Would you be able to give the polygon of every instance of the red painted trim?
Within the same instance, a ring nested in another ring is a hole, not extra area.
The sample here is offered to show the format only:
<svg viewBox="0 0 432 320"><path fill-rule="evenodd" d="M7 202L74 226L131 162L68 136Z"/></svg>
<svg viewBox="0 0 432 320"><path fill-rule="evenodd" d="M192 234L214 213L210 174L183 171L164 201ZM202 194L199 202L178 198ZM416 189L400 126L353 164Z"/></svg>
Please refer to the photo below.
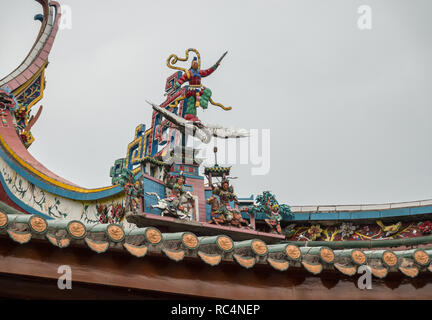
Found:
<svg viewBox="0 0 432 320"><path fill-rule="evenodd" d="M19 211L24 213L29 214L29 213L25 211L20 207L13 201L9 198L1 183L0 184L0 201Z"/></svg>
<svg viewBox="0 0 432 320"><path fill-rule="evenodd" d="M274 234L263 232L247 229L240 229L237 227L214 225L216 224L210 224L206 222L202 222L200 221L201 226L203 227L220 230L221 232L226 231L232 231L240 233L244 233L253 235L257 236L261 236L270 237L283 240L285 239L285 235ZM151 213L144 213L145 217L149 219L163 221L172 222L177 221L179 220L173 217L161 216Z"/></svg>

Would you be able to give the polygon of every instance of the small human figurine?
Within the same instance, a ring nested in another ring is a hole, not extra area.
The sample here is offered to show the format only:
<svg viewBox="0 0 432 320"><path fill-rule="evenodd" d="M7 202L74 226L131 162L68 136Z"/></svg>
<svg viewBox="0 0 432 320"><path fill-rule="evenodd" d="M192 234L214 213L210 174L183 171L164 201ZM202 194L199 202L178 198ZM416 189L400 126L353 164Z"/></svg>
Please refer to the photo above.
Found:
<svg viewBox="0 0 432 320"><path fill-rule="evenodd" d="M206 203L211 205L211 218L208 222L209 224L214 223L217 225L222 225L227 223L227 219L225 214L222 212L220 204L218 199L216 196L212 196L206 200Z"/></svg>
<svg viewBox="0 0 432 320"><path fill-rule="evenodd" d="M234 192L233 187L229 185L229 181L227 179L223 179L220 184L220 186L213 186L212 191L213 194L218 196L220 200L221 208L221 209L227 216L231 215L231 212L235 210L235 209L230 206L230 202L233 201L238 204L238 200L236 195Z"/></svg>
<svg viewBox="0 0 432 320"><path fill-rule="evenodd" d="M220 64L220 62L225 55L224 54L211 68L200 71L197 57L194 57L190 69L185 71L179 80L175 83L174 88L177 89L185 82L189 82L189 86L186 93L186 98L188 98L186 108L186 112L184 118L189 121L200 122L197 116L197 109L200 105L203 109L207 109L210 98L212 94L211 90L207 88L201 84L201 78L206 77L210 75L217 69Z"/></svg>
<svg viewBox="0 0 432 320"><path fill-rule="evenodd" d="M183 187L185 182L186 182L186 178L183 173L179 173L181 174L178 176L171 176L169 180L166 185L170 190L171 188L171 193L168 197L172 199L178 197L184 193Z"/></svg>
<svg viewBox="0 0 432 320"><path fill-rule="evenodd" d="M256 198L256 204L249 206L245 209L249 214L257 215L258 214L264 214L269 218L264 219L266 223L270 228L270 232L276 232L279 234L284 234L281 227L280 223L284 217L291 218L294 217L289 206L285 204L280 204L276 199L275 195L268 191L264 191L262 195L258 195Z"/></svg>
<svg viewBox="0 0 432 320"><path fill-rule="evenodd" d="M177 216L180 211L184 215L190 215L193 209L194 205L192 195L184 190L184 185L186 181L186 177L184 175L182 171L179 176L171 176L171 177L166 184L167 188L171 189L171 194L166 198L168 205L168 212L175 213L173 214Z"/></svg>
<svg viewBox="0 0 432 320"><path fill-rule="evenodd" d="M133 184L131 180L124 185L124 188L126 196L126 203L125 205L126 211L131 211L135 213L138 211L140 197L143 197L143 187L142 189L141 184L138 180L134 183Z"/></svg>
<svg viewBox="0 0 432 320"><path fill-rule="evenodd" d="M281 219L282 221L282 217L279 211L279 207L277 204L273 204L275 205L271 206L270 214L268 214L266 213L269 218L267 219L265 219L266 224L270 227L272 231L276 229L277 233L282 234L282 230L280 224Z"/></svg>
<svg viewBox="0 0 432 320"><path fill-rule="evenodd" d="M220 186L213 186L212 191L213 194L218 196L220 200L220 207L217 214L220 214L219 218L222 217L229 223L234 226L240 227L245 226L249 226L246 220L242 218L240 211L236 209L231 207L230 202L233 201L237 204L239 203L238 199L234 191L233 187L229 185L229 181L225 178L221 180Z"/></svg>

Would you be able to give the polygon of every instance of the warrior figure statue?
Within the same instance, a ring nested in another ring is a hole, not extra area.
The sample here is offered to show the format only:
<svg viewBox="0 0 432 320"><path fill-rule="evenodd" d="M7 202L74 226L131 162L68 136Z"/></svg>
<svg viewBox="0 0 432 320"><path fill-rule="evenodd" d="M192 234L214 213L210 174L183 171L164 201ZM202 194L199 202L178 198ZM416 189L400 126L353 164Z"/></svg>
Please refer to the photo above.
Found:
<svg viewBox="0 0 432 320"><path fill-rule="evenodd" d="M212 93L210 89L205 87L201 83L201 77L206 77L213 73L217 68L221 62L217 62L215 65L208 69L203 70L199 70L198 65L197 57L194 57L192 63L191 68L184 73L181 77L175 84L175 89L179 88L183 83L189 81L189 86L186 93L187 102L186 109L185 119L191 121L200 121L197 117L197 113L196 109L200 106L204 109L208 109L208 104Z"/></svg>
<svg viewBox="0 0 432 320"><path fill-rule="evenodd" d="M138 180L134 182L134 175L132 171L128 169L124 168L121 173L118 180L119 184L123 187L125 194L125 212L138 213L140 204L140 199L144 197L144 192L142 183Z"/></svg>
<svg viewBox="0 0 432 320"><path fill-rule="evenodd" d="M192 135L199 139L205 143L209 143L213 136L223 138L239 138L249 136L248 130L228 128L221 126L202 123L197 116L197 108L200 106L207 110L209 103L219 107L226 111L233 109L212 100L212 94L210 89L205 87L201 83L201 78L210 75L216 70L227 53L226 51L217 62L210 68L205 70L201 70L201 59L198 50L191 48L187 49L185 58L181 58L174 54L170 55L167 60L167 66L171 69L179 70L183 72L176 82L170 88L166 95L177 98L170 100L169 104L163 107L157 105L149 101L147 101L153 108L158 113L171 123L171 127L176 129L186 135ZM196 56L193 59L190 70L174 65L179 61L188 61L190 51L194 52ZM178 114L173 111L181 101L184 101L184 113ZM184 82L190 82L186 90L181 90L181 94L176 93Z"/></svg>
<svg viewBox="0 0 432 320"><path fill-rule="evenodd" d="M271 208L270 210L270 214L267 214L268 218L266 219L265 220L266 224L270 227L271 231L272 232L276 231L278 234L282 234L281 225L280 227L280 222L282 219L282 217L280 213L278 204L274 204Z"/></svg>
<svg viewBox="0 0 432 320"><path fill-rule="evenodd" d="M186 179L183 173L179 173L181 174L177 176L170 176L167 183L166 182L166 187L170 189L171 190L171 194L169 195L168 199L173 200L179 197L185 192L183 188Z"/></svg>
<svg viewBox="0 0 432 320"><path fill-rule="evenodd" d="M229 181L225 178L223 178L219 186L213 186L212 191L213 194L219 197L220 201L220 207L217 213L221 214L224 220L235 226L240 227L243 225L248 226L247 221L241 217L241 212L236 209L231 207L230 202L233 201L237 204L239 203L238 199L234 191L233 187L229 185Z"/></svg>
<svg viewBox="0 0 432 320"><path fill-rule="evenodd" d="M256 198L256 204L243 209L247 213L255 215L260 214L264 214L268 217L265 219L266 225L270 228L270 232L273 233L283 234L280 222L281 222L284 216L289 219L292 219L293 215L289 206L285 204L280 204L276 199L275 195L268 191L264 191L262 195L258 195Z"/></svg>
<svg viewBox="0 0 432 320"><path fill-rule="evenodd" d="M137 214L139 207L140 202L139 198L143 197L143 189L140 182L141 181L136 180L133 184L132 179L126 183L124 187L125 192L126 196L125 206L126 210Z"/></svg>
<svg viewBox="0 0 432 320"><path fill-rule="evenodd" d="M156 197L158 204L150 206L153 208L157 208L161 210L161 215L163 216L167 214L181 219L189 220L193 220L193 211L195 204L195 199L193 195L188 191L184 191L183 187L185 182L185 177L182 173L178 176L171 176L166 184L166 188L171 189L170 195L166 199L161 199L156 193L152 192L146 192L146 194Z"/></svg>

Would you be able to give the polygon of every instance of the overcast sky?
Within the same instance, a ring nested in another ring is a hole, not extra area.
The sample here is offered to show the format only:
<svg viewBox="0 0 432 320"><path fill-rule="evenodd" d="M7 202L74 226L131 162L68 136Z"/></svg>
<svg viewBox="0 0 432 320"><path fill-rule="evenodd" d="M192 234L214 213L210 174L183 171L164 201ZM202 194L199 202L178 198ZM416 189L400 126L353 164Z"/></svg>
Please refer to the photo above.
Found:
<svg viewBox="0 0 432 320"><path fill-rule="evenodd" d="M269 189L275 193L280 202L293 205L378 203L416 200L432 198L432 36L432 1L379 0L375 1L334 0L252 1L95 1L70 0L59 2L72 8L72 29L59 31L50 56L50 64L46 72L47 86L43 101L44 111L32 131L36 139L29 151L52 171L83 187L102 187L110 184L109 169L115 160L125 156L127 144L132 140L136 126L141 123L151 126L151 109L145 102L145 98L160 104L164 99L165 80L173 72L164 65L171 52L183 56L186 48L195 47L201 52L203 68L210 67L225 50L229 52L219 69L202 82L212 90L214 100L233 107L229 113L211 105L204 113L201 108L198 115L205 122L248 128L271 129L271 171L265 176L252 176L249 165L233 165L232 175L240 177L234 183L238 196L248 196ZM42 9L36 1L12 1L0 0L0 78L9 73L25 58L37 35L41 24L32 17ZM361 30L357 27L358 7L366 4L372 8L372 30Z"/></svg>

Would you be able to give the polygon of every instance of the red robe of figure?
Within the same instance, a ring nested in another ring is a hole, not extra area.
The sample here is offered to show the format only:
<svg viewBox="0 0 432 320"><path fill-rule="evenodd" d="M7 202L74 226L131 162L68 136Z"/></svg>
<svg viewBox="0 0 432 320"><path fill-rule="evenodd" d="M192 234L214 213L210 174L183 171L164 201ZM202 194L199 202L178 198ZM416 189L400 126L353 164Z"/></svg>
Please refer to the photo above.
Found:
<svg viewBox="0 0 432 320"><path fill-rule="evenodd" d="M183 74L180 79L176 82L175 87L176 89L184 83L188 81L189 82L189 86L186 92L186 99L187 97L185 119L192 121L199 121L196 115L197 113L196 108L200 106L204 109L207 109L209 100L212 94L210 89L202 86L201 82L201 78L209 75L213 73L218 67L219 63L217 63L212 67L208 69L204 70L199 70L197 61L196 56L192 63L192 67Z"/></svg>

